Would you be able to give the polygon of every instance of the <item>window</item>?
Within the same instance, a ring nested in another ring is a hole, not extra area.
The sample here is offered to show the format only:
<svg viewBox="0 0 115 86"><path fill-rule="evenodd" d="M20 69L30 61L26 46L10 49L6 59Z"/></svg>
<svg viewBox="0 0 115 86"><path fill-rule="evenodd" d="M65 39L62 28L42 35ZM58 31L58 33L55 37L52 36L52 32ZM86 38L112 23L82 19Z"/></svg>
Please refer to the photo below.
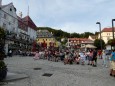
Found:
<svg viewBox="0 0 115 86"><path fill-rule="evenodd" d="M110 40L110 37L107 37L107 40Z"/></svg>
<svg viewBox="0 0 115 86"><path fill-rule="evenodd" d="M4 19L6 19L7 15L5 13L4 15Z"/></svg>
<svg viewBox="0 0 115 86"><path fill-rule="evenodd" d="M9 26L11 24L9 21Z"/></svg>
<svg viewBox="0 0 115 86"><path fill-rule="evenodd" d="M0 18L2 14L3 13L0 13Z"/></svg>
<svg viewBox="0 0 115 86"><path fill-rule="evenodd" d="M12 8L10 8L10 11L12 11Z"/></svg>
<svg viewBox="0 0 115 86"><path fill-rule="evenodd" d="M15 31L15 28L13 28L13 31Z"/></svg>
<svg viewBox="0 0 115 86"><path fill-rule="evenodd" d="M13 23L15 23L15 17L13 20Z"/></svg>
<svg viewBox="0 0 115 86"><path fill-rule="evenodd" d="M109 34L110 33L106 34L109 35Z"/></svg>
<svg viewBox="0 0 115 86"><path fill-rule="evenodd" d="M4 23L3 23L3 28L7 29L6 28L6 24Z"/></svg>

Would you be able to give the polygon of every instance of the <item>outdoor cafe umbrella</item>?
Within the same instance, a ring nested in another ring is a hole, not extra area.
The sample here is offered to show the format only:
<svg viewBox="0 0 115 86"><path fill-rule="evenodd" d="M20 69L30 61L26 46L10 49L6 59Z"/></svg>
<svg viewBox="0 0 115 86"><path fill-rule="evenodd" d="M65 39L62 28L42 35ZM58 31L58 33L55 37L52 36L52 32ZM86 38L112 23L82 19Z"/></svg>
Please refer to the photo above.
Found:
<svg viewBox="0 0 115 86"><path fill-rule="evenodd" d="M93 45L88 44L88 45L81 47L82 48L97 48Z"/></svg>

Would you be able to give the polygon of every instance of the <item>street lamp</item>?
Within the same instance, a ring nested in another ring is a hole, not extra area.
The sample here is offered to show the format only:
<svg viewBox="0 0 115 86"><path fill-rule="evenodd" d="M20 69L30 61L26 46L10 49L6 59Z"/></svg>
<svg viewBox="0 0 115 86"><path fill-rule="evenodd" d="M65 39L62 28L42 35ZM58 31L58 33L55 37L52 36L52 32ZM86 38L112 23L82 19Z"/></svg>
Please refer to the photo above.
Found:
<svg viewBox="0 0 115 86"><path fill-rule="evenodd" d="M114 40L114 25L113 21L115 21L115 19L112 19L112 28L113 38Z"/></svg>
<svg viewBox="0 0 115 86"><path fill-rule="evenodd" d="M101 23L100 22L96 22L96 24L99 24L100 35L100 39L101 51L102 49L102 45L101 34Z"/></svg>

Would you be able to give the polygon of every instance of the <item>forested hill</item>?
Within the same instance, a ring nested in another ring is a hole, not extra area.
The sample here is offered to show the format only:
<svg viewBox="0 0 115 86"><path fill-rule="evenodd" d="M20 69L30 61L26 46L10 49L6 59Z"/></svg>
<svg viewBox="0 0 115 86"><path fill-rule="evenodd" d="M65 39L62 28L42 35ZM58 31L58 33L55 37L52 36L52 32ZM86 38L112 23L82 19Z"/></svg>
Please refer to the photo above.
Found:
<svg viewBox="0 0 115 86"><path fill-rule="evenodd" d="M88 38L90 34L91 35L94 35L94 33L88 32L80 33L82 34L76 33L71 33L71 34L67 32L62 31L61 29L59 30L54 29L49 27L37 27L38 30L49 30L47 31L52 32L55 37L61 38L65 37L68 38L69 37L74 38L72 37L81 38ZM96 31L96 33L97 33L97 32Z"/></svg>

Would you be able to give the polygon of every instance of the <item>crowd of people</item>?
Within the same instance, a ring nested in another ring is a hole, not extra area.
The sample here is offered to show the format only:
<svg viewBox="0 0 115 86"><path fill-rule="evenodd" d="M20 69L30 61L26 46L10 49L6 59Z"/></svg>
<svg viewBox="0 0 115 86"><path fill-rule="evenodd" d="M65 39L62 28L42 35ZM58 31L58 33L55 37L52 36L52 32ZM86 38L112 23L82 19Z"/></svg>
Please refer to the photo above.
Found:
<svg viewBox="0 0 115 86"><path fill-rule="evenodd" d="M86 65L91 65L93 67L97 67L97 59L102 59L103 61L102 65L104 66L102 67L109 67L108 63L106 62L109 62L110 59L110 75L111 75L115 76L115 53L114 49L110 55L107 55L106 51L104 50L100 52L99 50L94 49L90 49L87 51L77 50L66 48L64 49L59 50L57 49L48 49L37 51L35 53L34 60L43 59L47 59L48 61L52 61L56 62L61 61L65 64L64 65L68 64L73 65L71 64L84 65L88 64Z"/></svg>
<svg viewBox="0 0 115 86"><path fill-rule="evenodd" d="M77 50L70 48L59 49L55 48L50 48L48 49L42 49L33 53L32 52L30 53L31 52L26 52L26 55L25 52L20 52L19 55L26 56L33 56L34 58L34 60L43 59L45 59L49 61L53 61L56 62L61 61L65 64L64 65L68 64L73 65L71 64L83 65L87 65L85 64L89 65L93 67L97 67L97 59L102 59L103 62L102 63L103 67L109 67L110 65L110 75L115 76L115 50L112 51L108 53L107 54L106 50L101 50L103 51L94 49L88 49L87 51L79 50L81 49ZM12 57L12 50L9 50L9 52L8 56L11 57ZM107 63L109 62L110 64Z"/></svg>

